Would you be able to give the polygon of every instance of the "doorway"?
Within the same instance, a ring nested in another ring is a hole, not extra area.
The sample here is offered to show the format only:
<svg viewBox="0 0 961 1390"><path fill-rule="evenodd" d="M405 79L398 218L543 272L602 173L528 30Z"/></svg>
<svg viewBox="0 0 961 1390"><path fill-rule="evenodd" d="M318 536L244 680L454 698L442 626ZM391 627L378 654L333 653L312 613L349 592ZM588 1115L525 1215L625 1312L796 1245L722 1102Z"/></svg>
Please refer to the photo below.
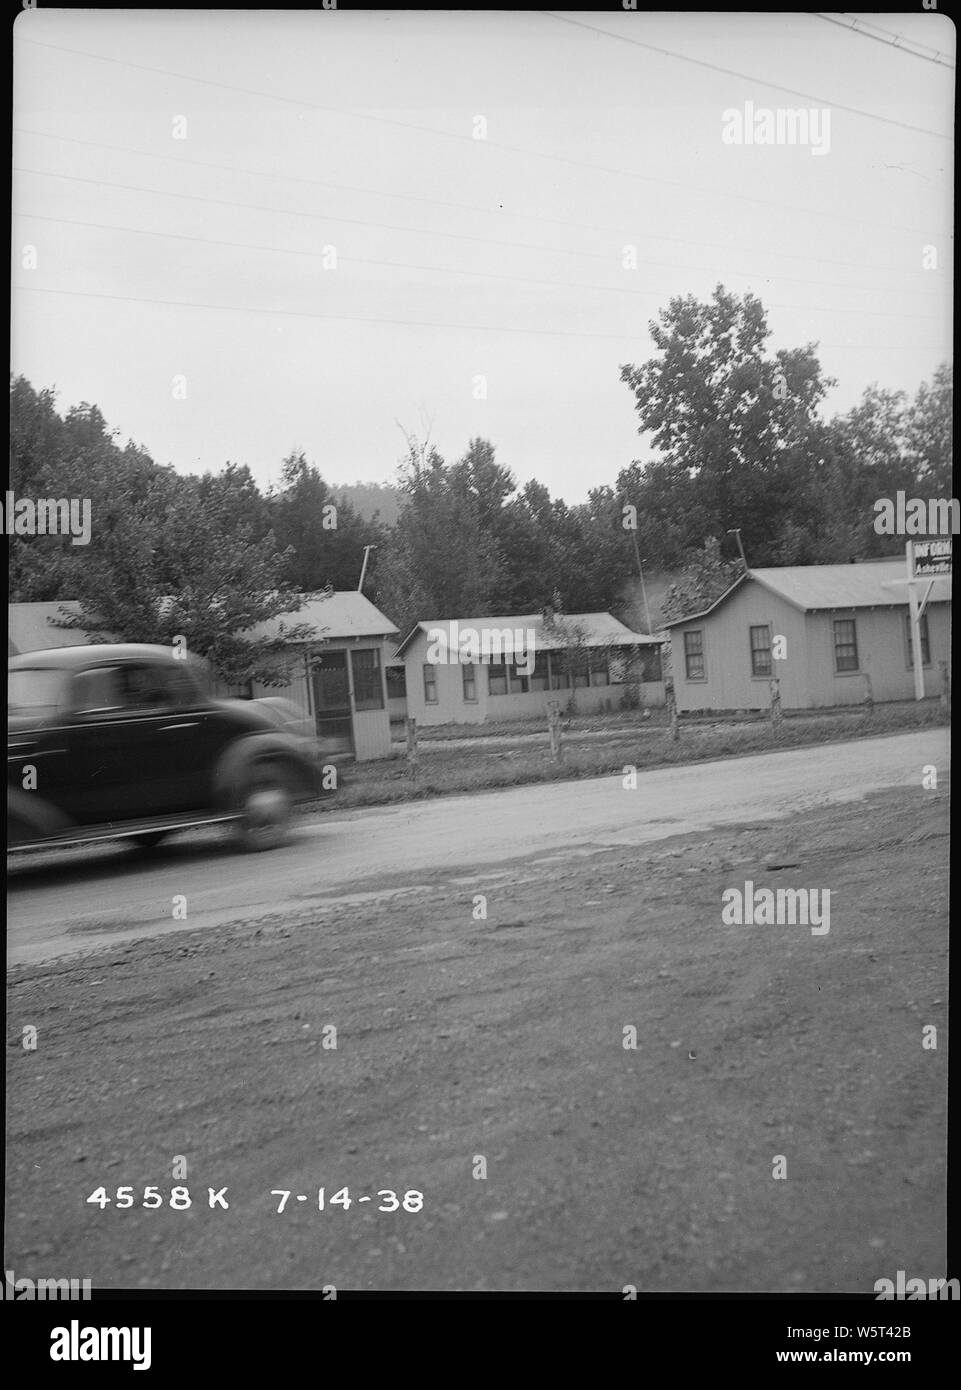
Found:
<svg viewBox="0 0 961 1390"><path fill-rule="evenodd" d="M311 679L315 725L318 740L325 755L354 755L352 715L346 651L330 651L314 657L311 663Z"/></svg>

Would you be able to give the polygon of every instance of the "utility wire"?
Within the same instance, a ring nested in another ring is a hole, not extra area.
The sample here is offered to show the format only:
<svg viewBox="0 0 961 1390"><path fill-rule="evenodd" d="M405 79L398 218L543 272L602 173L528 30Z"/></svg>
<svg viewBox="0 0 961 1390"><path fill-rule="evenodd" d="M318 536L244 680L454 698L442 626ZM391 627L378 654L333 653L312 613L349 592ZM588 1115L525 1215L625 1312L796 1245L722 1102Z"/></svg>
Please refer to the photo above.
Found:
<svg viewBox="0 0 961 1390"><path fill-rule="evenodd" d="M745 81L828 107L917 133L948 141L953 140L951 135L899 121L882 115L768 81L750 74L745 74L720 65L701 60L624 35L611 32L565 15L542 12L544 16L593 32L609 39L626 43L672 58Z"/></svg>
<svg viewBox="0 0 961 1390"><path fill-rule="evenodd" d="M375 115L369 112L352 112L310 101L195 77L171 70L90 53L36 40L19 39L19 42L68 53L96 61L115 64L168 77L319 111L349 119L362 120L470 144L476 148L480 146L596 172L679 189L685 193L702 193L715 198L726 198L837 221L916 233L921 229L786 204L775 200L734 193L721 189L713 189L580 160L572 157L528 149L489 139L477 142L472 136ZM618 38L603 30L596 30L607 37ZM580 23L564 18L563 22Z"/></svg>
<svg viewBox="0 0 961 1390"><path fill-rule="evenodd" d="M890 48L895 48L911 56L934 63L951 71L955 70L954 65L944 60L939 50L929 48L927 52L936 56L930 57L925 53L914 51L920 47L926 47L904 39L903 37L879 26L869 25L861 16L849 16L852 21L849 25L838 17L823 13L817 13L814 17L843 28L850 32L879 42ZM877 29L880 34L888 35L890 38L879 38L876 34L869 32L871 28ZM908 42L914 46L908 47Z"/></svg>
<svg viewBox="0 0 961 1390"><path fill-rule="evenodd" d="M610 256L604 253L530 243L521 243L499 238L492 238L421 227L408 227L328 214L313 213L292 208L281 208L156 188L135 184L126 184L19 165L14 165L17 172L124 191L143 192L153 195L220 206L298 217L309 220L390 231L405 234L424 235L451 240L471 242L513 249L599 260L610 263ZM702 270L708 267L680 266ZM815 283L804 278L803 283ZM782 277L798 279L802 277Z"/></svg>
<svg viewBox="0 0 961 1390"><path fill-rule="evenodd" d="M674 293L665 289L638 290L630 287L567 282L463 268L391 261L347 254L337 258L343 263L477 277L498 281L544 286L554 290L585 290L661 299ZM216 238L198 237L185 234L23 212L16 215L40 221L115 232L185 241L189 243L323 259L326 253L320 251L232 241ZM917 292L882 286L862 286L785 276L771 276L728 268L722 275L761 280L786 279L868 293L925 293L942 301L945 294L937 292ZM812 312L835 312L894 318L915 317L934 322L942 321L938 316L864 310L834 306L827 308L770 302L770 307L794 309L810 308ZM712 267L649 260L645 258L644 265L657 265L665 268L718 274Z"/></svg>
<svg viewBox="0 0 961 1390"><path fill-rule="evenodd" d="M543 215L430 198L420 195L350 185L273 171L245 169L236 166L153 151L136 150L124 146L15 127L13 133L39 137L92 148L103 149L143 158L155 159L252 177L260 177L403 201L423 203L428 205L489 216L505 216L623 238L635 236L685 245L730 251L736 249L748 250L753 254L848 267L863 270L884 270L888 267L870 265L863 262L785 252L766 248L746 247L734 248L731 244L680 237L670 233L626 232L622 229L548 217ZM935 292L917 291L922 294Z"/></svg>
<svg viewBox="0 0 961 1390"><path fill-rule="evenodd" d="M636 342L638 332L629 332L622 334L527 328L512 326L452 323L337 314L320 314L311 312L250 306L161 299L143 296L111 294L100 292L59 289L50 287L15 285L15 289L25 292L182 308L301 318L310 320L479 332L514 333L525 335L625 342ZM913 351L928 350L936 345L899 344L890 346L871 343L840 345L851 348ZM818 346L830 346L819 342Z"/></svg>

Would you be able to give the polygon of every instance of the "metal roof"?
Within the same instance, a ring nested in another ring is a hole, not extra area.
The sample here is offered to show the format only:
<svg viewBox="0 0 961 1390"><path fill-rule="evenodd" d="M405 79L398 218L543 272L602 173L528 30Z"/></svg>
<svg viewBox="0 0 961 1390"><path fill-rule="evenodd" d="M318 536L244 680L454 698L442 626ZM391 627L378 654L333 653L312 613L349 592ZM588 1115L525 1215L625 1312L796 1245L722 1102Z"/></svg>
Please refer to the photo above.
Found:
<svg viewBox="0 0 961 1390"><path fill-rule="evenodd" d="M326 596L317 594L309 595L302 609L284 614L257 625L243 635L253 638L282 636L283 632L301 624L308 624L314 627L316 635L310 641L332 640L396 635L399 630L362 593L355 591L339 591Z"/></svg>
<svg viewBox="0 0 961 1390"><path fill-rule="evenodd" d="M305 622L313 626L317 634L314 641L397 635L399 630L363 595L357 591L333 592L327 597L312 594L299 612L285 614L258 625L243 635L249 637L280 636L283 630ZM54 626L50 619L60 616L63 609L72 614L80 613L80 605L74 601L47 602L10 604L8 610L8 657L29 651L91 645L83 629L65 629Z"/></svg>
<svg viewBox="0 0 961 1390"><path fill-rule="evenodd" d="M714 611L743 584L752 580L800 610L806 612L881 607L907 606L906 563L902 558L882 561L846 564L757 568L742 574L728 590L704 610L663 624L667 629L705 617ZM930 602L949 602L951 598L951 577L935 579L930 598Z"/></svg>
<svg viewBox="0 0 961 1390"><path fill-rule="evenodd" d="M450 646L458 646L453 636L455 622L460 633L468 629L481 634L495 630L521 629L526 641L528 629L534 633L534 645L537 650L557 650L567 646L562 636L545 628L544 613L498 616L468 617L420 622L413 627L397 648L396 655L400 656L408 645L419 632L445 634ZM586 646L661 646L668 638L664 635L635 633L608 612L558 614L556 620L558 626L575 625Z"/></svg>
<svg viewBox="0 0 961 1390"><path fill-rule="evenodd" d="M73 601L51 601L46 602L12 603L8 605L8 657L23 652L88 645L88 637L82 629L67 629L54 626L51 619L62 616L62 609L72 615L80 612L80 605Z"/></svg>

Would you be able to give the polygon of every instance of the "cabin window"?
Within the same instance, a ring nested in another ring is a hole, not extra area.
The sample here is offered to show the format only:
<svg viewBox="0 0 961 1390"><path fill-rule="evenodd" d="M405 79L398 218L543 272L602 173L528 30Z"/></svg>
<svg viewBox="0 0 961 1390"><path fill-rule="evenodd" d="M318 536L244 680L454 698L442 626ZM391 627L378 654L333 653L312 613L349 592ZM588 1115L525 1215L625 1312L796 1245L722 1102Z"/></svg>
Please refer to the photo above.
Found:
<svg viewBox="0 0 961 1390"><path fill-rule="evenodd" d="M689 630L684 633L684 647L686 674L686 679L690 681L706 679L706 673L703 642L703 630Z"/></svg>
<svg viewBox="0 0 961 1390"><path fill-rule="evenodd" d="M599 686L606 686L611 683L610 678L609 660L605 655L594 652L589 657L590 684L592 687Z"/></svg>
<svg viewBox="0 0 961 1390"><path fill-rule="evenodd" d="M509 663L507 668L510 685L510 694L529 693L529 677L526 673L529 668L526 660L521 663L513 662Z"/></svg>
<svg viewBox="0 0 961 1390"><path fill-rule="evenodd" d="M550 690L569 689L570 679L563 652L548 653L550 677Z"/></svg>
<svg viewBox="0 0 961 1390"><path fill-rule="evenodd" d="M547 652L541 651L536 653L533 672L530 678L530 690L537 692L547 691L549 687L549 665Z"/></svg>
<svg viewBox="0 0 961 1390"><path fill-rule="evenodd" d="M423 665L424 696L425 704L437 704L438 700L436 678L436 666L430 662Z"/></svg>
<svg viewBox="0 0 961 1390"><path fill-rule="evenodd" d="M385 669L388 699L404 699L406 695L406 671L402 665L388 665Z"/></svg>
<svg viewBox="0 0 961 1390"><path fill-rule="evenodd" d="M641 681L645 683L652 682L660 682L663 678L661 656L661 650L656 647L641 649Z"/></svg>
<svg viewBox="0 0 961 1390"><path fill-rule="evenodd" d="M369 710L382 709L384 705L384 698L380 659L380 651L376 648L351 651L355 706L356 710Z"/></svg>
<svg viewBox="0 0 961 1390"><path fill-rule="evenodd" d="M834 648L836 673L855 672L859 670L859 662L855 619L834 620Z"/></svg>
<svg viewBox="0 0 961 1390"><path fill-rule="evenodd" d="M476 670L472 662L462 665L462 679L463 701L469 703L476 703L477 699Z"/></svg>
<svg viewBox="0 0 961 1390"><path fill-rule="evenodd" d="M572 677L573 688L587 688L590 683L590 671L587 650L573 650L569 655L570 669Z"/></svg>
<svg viewBox="0 0 961 1390"><path fill-rule="evenodd" d="M768 677L772 676L771 637L770 626L766 624L749 627L752 676L757 677Z"/></svg>
<svg viewBox="0 0 961 1390"><path fill-rule="evenodd" d="M506 664L502 655L492 655L488 669L488 689L491 696L507 695L508 691L508 680Z"/></svg>

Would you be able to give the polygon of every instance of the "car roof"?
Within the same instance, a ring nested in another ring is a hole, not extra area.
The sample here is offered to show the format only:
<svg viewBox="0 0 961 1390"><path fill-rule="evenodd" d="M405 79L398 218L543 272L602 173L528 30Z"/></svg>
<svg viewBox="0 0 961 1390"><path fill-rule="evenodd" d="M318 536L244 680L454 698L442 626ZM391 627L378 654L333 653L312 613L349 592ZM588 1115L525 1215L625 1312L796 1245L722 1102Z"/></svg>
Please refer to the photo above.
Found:
<svg viewBox="0 0 961 1390"><path fill-rule="evenodd" d="M100 644L54 648L22 653L8 659L8 670L41 668L50 669L75 670L109 661L128 661L141 659L176 661L171 648L159 645L130 643L126 644Z"/></svg>

